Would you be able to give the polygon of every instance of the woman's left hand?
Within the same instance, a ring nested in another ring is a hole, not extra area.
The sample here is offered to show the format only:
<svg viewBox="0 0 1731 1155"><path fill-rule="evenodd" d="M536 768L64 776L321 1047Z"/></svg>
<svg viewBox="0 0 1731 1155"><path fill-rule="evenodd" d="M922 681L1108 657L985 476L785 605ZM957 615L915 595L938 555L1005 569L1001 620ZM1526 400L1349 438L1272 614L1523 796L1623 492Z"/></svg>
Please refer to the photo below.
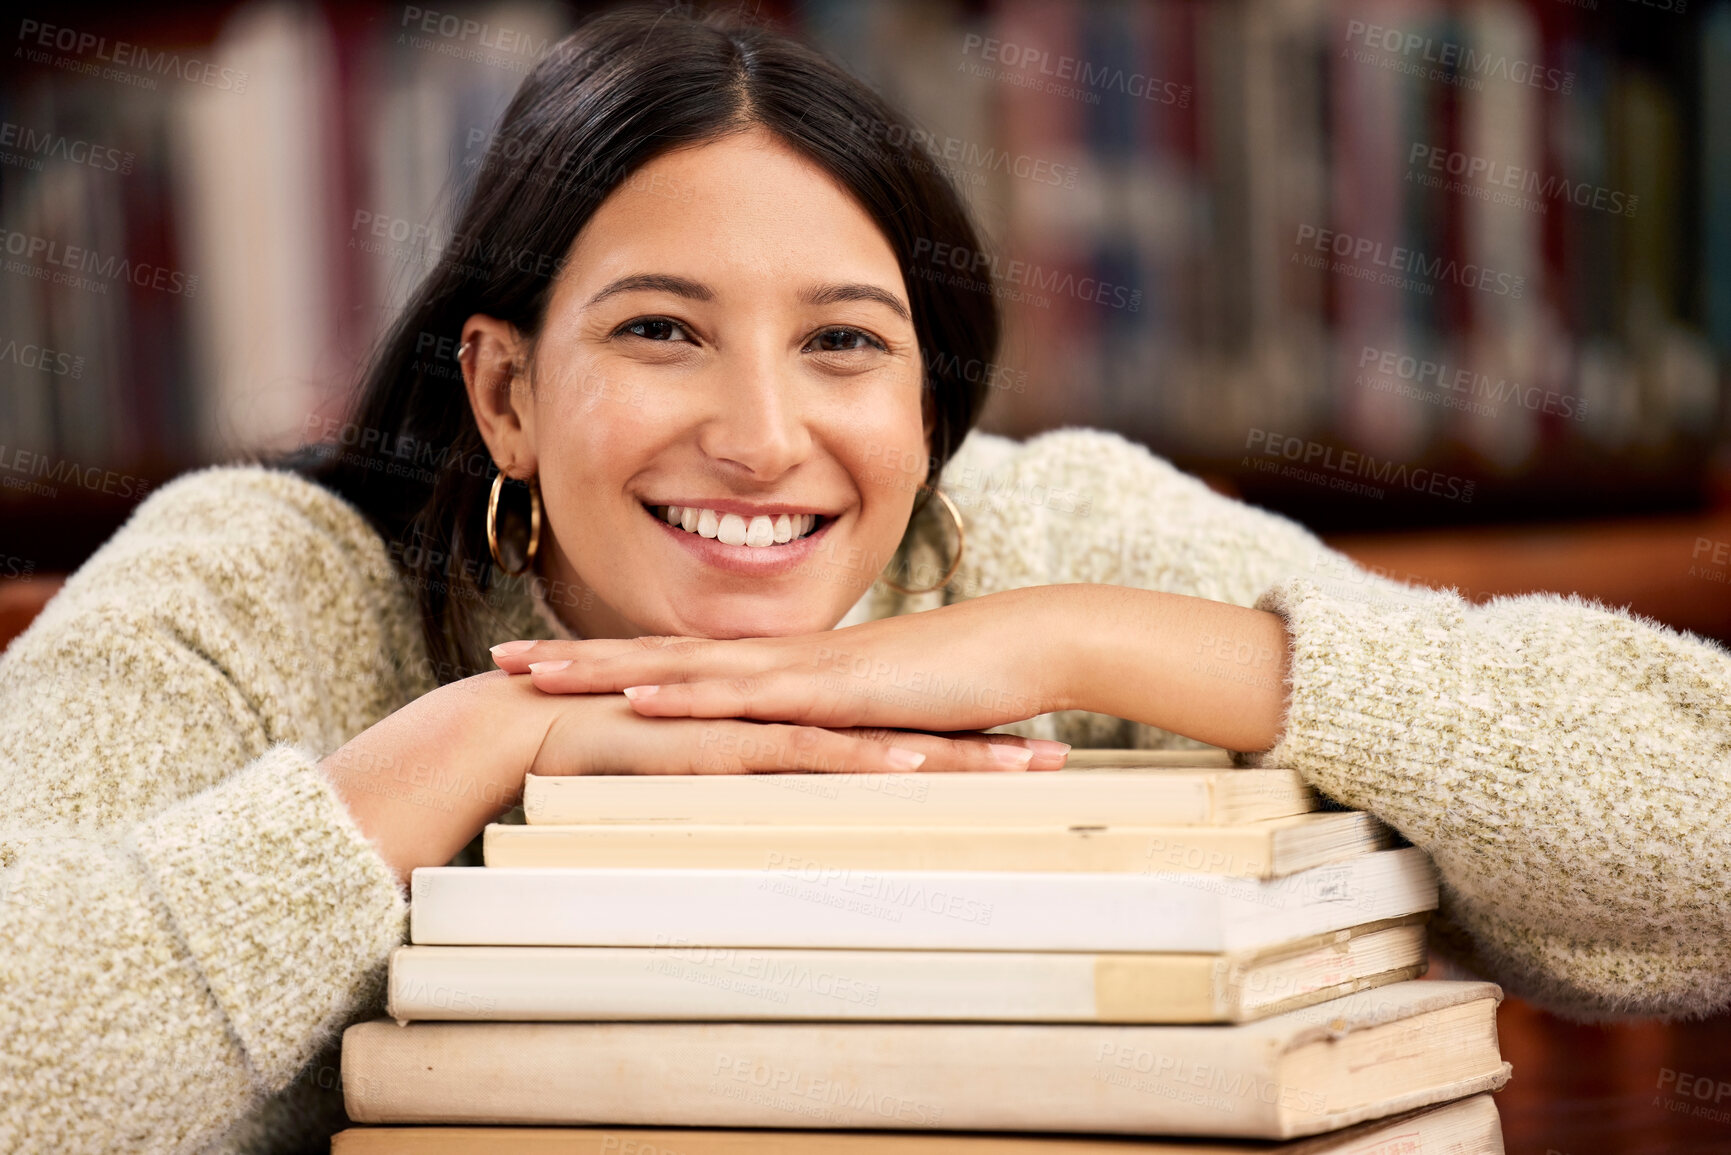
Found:
<svg viewBox="0 0 1731 1155"><path fill-rule="evenodd" d="M511 673L529 673L538 689L552 693L625 692L639 714L647 716L757 719L837 728L882 727L946 732L984 729L1068 707L1065 665L1058 660L1066 640L1049 610L1064 587L1036 587L977 597L955 605L814 634L729 640L680 637L506 643L493 651L498 667Z"/></svg>

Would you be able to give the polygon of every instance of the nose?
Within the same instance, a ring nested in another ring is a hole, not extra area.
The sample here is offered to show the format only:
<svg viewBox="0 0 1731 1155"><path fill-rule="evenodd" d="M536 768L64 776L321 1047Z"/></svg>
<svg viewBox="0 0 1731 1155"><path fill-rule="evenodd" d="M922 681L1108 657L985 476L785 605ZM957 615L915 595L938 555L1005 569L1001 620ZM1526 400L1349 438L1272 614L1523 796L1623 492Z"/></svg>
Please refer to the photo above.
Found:
<svg viewBox="0 0 1731 1155"><path fill-rule="evenodd" d="M699 445L707 457L734 467L753 480L770 482L808 458L812 442L799 392L799 385L791 366L767 351L716 366L714 405L699 434Z"/></svg>

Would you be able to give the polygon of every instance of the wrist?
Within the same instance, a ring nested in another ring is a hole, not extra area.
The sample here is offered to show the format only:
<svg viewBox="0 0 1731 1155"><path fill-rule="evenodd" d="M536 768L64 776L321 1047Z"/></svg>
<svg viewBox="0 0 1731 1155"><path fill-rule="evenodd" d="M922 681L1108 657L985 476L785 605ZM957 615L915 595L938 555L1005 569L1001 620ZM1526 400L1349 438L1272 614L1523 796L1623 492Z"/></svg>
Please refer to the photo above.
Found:
<svg viewBox="0 0 1731 1155"><path fill-rule="evenodd" d="M1128 719L1230 749L1249 751L1267 749L1277 740L1285 714L1288 641L1283 620L1273 613L1185 595L1108 585L1053 586L1050 610L1038 623L1059 693L1057 709L1084 710Z"/></svg>

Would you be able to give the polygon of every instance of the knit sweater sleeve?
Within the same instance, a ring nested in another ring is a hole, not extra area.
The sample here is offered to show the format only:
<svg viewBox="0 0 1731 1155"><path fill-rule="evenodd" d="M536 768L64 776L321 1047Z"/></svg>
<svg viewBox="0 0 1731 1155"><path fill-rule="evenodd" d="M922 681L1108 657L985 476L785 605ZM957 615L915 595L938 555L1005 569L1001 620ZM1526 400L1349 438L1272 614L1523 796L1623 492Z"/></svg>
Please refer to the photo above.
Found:
<svg viewBox="0 0 1731 1155"><path fill-rule="evenodd" d="M354 512L301 478L253 468L206 470L163 488L78 572L0 662L0 1018L8 1027L0 1052L0 1150L187 1151L207 1148L291 1084L312 1056L374 995L389 948L401 941L406 907L394 878L315 767L318 758L398 705L415 680L384 657L413 650L400 615L380 610L398 600L381 544Z"/></svg>
<svg viewBox="0 0 1731 1155"><path fill-rule="evenodd" d="M1350 805L1374 812L1432 855L1444 882L1436 945L1516 992L1571 1017L1709 1014L1731 1000L1731 654L1711 642L1578 599L1529 594L1472 606L1451 593L1422 592L1390 585L1295 578L1275 585L1259 604L1284 616L1291 636L1291 695L1282 739L1265 758L1300 769L1320 790Z"/></svg>

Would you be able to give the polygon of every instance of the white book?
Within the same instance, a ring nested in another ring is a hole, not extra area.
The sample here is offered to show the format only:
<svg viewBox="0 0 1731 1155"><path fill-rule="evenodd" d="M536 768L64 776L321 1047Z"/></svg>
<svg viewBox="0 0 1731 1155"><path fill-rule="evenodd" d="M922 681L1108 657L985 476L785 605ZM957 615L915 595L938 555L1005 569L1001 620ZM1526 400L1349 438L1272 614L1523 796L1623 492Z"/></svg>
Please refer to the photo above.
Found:
<svg viewBox="0 0 1731 1155"><path fill-rule="evenodd" d="M1312 937L1255 951L1224 954L973 951L831 950L717 947L675 940L649 947L407 946L392 952L386 1012L400 1021L747 1021L760 1020L1185 1023L1247 1021L1423 974L1426 954L1422 915Z"/></svg>
<svg viewBox="0 0 1731 1155"><path fill-rule="evenodd" d="M1436 908L1438 878L1425 853L1407 848L1373 853L1269 881L1162 872L1132 874L947 871L868 871L834 868L755 870L568 868L420 868L412 874L411 934L413 943L435 945L649 946L675 939L715 946L905 949L1219 952L1252 949Z"/></svg>

